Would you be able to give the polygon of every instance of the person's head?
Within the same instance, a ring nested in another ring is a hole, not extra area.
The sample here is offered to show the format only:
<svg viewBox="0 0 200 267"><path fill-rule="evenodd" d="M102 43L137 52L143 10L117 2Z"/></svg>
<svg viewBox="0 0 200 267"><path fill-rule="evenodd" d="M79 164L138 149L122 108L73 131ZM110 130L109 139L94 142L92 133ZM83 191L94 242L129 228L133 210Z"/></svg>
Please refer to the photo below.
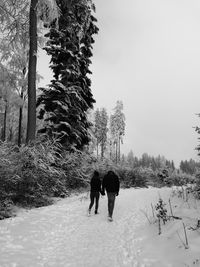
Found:
<svg viewBox="0 0 200 267"><path fill-rule="evenodd" d="M114 171L113 170L109 170L108 173L108 175L113 175L114 173Z"/></svg>
<svg viewBox="0 0 200 267"><path fill-rule="evenodd" d="M99 172L95 170L93 176L93 178L99 178Z"/></svg>

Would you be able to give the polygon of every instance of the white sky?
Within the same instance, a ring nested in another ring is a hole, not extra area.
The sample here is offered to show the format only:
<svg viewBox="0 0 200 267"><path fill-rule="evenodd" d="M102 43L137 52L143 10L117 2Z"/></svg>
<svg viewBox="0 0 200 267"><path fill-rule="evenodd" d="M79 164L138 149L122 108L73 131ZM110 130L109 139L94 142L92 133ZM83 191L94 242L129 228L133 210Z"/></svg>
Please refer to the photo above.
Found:
<svg viewBox="0 0 200 267"><path fill-rule="evenodd" d="M163 155L168 159L175 161L177 168L180 161L192 158L197 160L197 153L194 149L198 145L197 134L192 127L198 125L200 120L195 114L200 112L200 15L200 0L95 0L96 8L96 16L98 20L99 33L95 39L91 70L93 71L92 80L92 91L97 102L95 108L105 107L109 114L112 112L117 100L122 100L124 105L124 111L126 118L126 131L122 152L127 153L132 149L135 155L139 157L145 152L152 156ZM49 73L45 57L41 55L38 61L40 74L46 78L42 83L48 81Z"/></svg>

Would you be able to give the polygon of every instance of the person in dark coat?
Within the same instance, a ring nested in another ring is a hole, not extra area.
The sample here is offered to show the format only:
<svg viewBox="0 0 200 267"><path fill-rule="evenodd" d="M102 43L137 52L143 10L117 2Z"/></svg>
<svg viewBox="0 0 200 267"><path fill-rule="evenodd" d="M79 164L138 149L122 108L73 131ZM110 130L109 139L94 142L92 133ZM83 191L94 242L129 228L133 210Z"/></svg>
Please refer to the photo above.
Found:
<svg viewBox="0 0 200 267"><path fill-rule="evenodd" d="M92 178L90 182L90 203L88 211L88 215L92 214L91 213L91 210L94 204L94 200L95 202L95 214L98 214L99 199L101 190L101 181L99 177L99 173L98 171L94 171L93 177Z"/></svg>
<svg viewBox="0 0 200 267"><path fill-rule="evenodd" d="M115 202L115 198L117 195L118 197L120 184L118 176L112 171L108 171L108 173L104 176L102 184L102 194L105 194L105 189L107 194L108 200L108 218L111 222L113 220L112 218L114 207Z"/></svg>

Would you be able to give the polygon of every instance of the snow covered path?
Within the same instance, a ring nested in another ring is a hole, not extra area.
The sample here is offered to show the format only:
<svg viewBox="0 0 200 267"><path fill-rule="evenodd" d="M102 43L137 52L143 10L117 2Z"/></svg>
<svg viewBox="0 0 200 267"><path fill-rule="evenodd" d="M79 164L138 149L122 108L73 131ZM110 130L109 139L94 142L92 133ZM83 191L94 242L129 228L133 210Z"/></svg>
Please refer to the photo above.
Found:
<svg viewBox="0 0 200 267"><path fill-rule="evenodd" d="M143 238L140 229L147 221L142 211L158 200L158 192L160 192L162 197L168 196L171 191L166 189L131 189L121 190L119 195L116 199L113 222L107 222L107 197L100 198L100 206L99 210L100 214L89 217L86 216L89 200L85 194L68 198L60 201L56 204L51 206L34 209L28 212L22 212L17 217L0 221L0 266L3 267L33 267L41 266L48 267L52 266L59 267L63 266L78 267L97 267L138 266L145 266L138 263L138 258Z"/></svg>

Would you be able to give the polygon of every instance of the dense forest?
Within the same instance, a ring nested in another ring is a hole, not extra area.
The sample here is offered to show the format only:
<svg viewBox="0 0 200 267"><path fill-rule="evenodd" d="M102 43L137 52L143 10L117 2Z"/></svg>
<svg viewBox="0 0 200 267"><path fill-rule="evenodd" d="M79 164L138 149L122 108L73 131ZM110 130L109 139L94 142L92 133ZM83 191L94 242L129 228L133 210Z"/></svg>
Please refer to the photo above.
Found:
<svg viewBox="0 0 200 267"><path fill-rule="evenodd" d="M145 186L182 185L186 183L197 183L197 189L200 185L198 175L199 164L193 160L181 161L180 168L175 168L173 161L161 156L154 157L144 153L140 159L134 155L132 149L127 155L121 154L121 147L125 133L125 117L122 100L117 101L112 114L108 114L104 107L94 110L95 100L92 93L92 86L90 66L92 62L92 51L98 29L94 3L88 0L75 0L71 1L63 0L7 0L0 4L0 27L1 31L0 38L0 135L1 139L0 146L0 218L12 216L12 205L34 206L38 207L52 203L54 197L64 197L69 195L71 191L81 188L87 188L93 171L97 169L102 177L110 167L117 172L124 187L136 186ZM48 86L38 89L38 83L42 76L36 71L38 47L42 47L50 57L50 67L53 72L53 78Z"/></svg>

